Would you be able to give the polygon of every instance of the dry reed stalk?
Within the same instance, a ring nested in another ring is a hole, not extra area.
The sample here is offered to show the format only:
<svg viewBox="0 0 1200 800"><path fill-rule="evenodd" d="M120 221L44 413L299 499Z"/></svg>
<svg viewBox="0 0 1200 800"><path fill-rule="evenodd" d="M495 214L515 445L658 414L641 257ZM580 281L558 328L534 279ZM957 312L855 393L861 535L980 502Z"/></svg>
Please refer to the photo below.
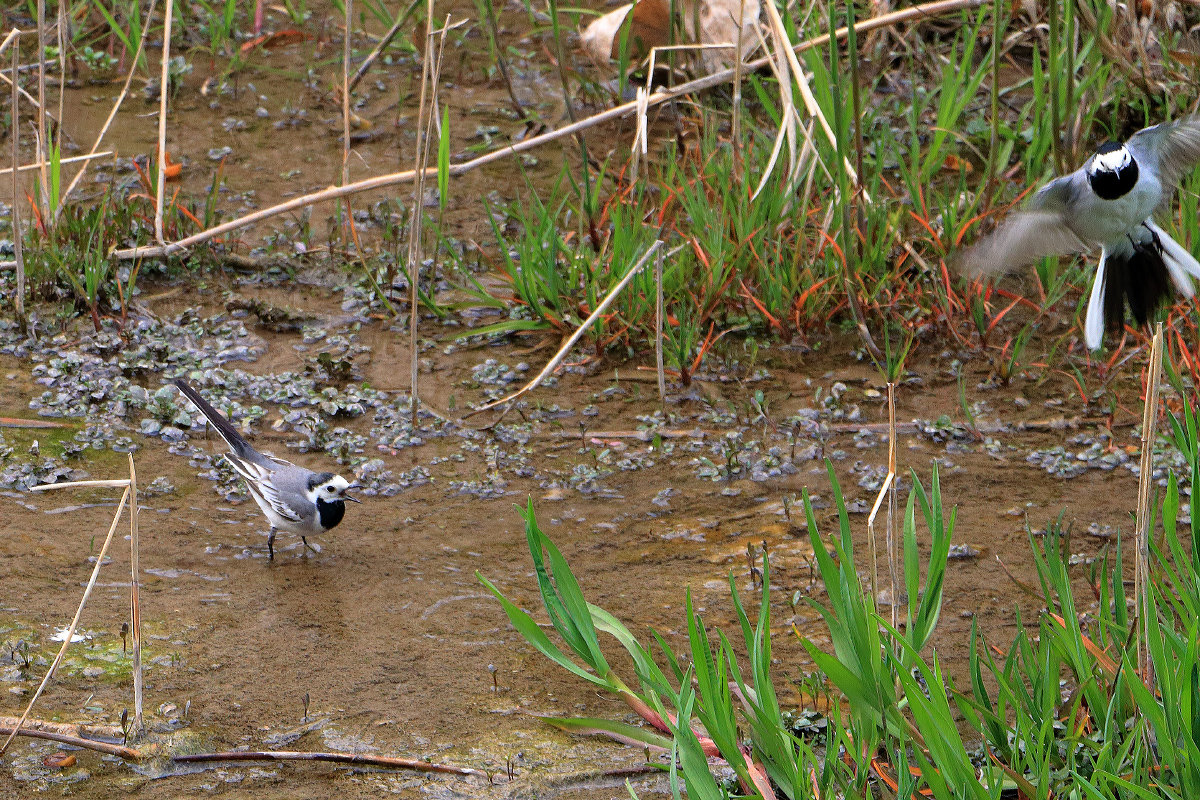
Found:
<svg viewBox="0 0 1200 800"><path fill-rule="evenodd" d="M641 270L650 259L664 244L660 238L654 242L621 280L605 297L592 313L583 322L566 342L535 377L515 392L505 397L479 407L463 415L463 419L504 404L510 403L527 392L536 387L558 367L566 356L595 320L599 318L618 295Z"/></svg>
<svg viewBox="0 0 1200 800"><path fill-rule="evenodd" d="M20 225L20 196L18 175L19 157L19 103L17 73L17 68L19 61L19 43L12 51L12 68L13 74L11 98L11 120L10 133L12 141L12 181L13 203L11 213L11 219L14 247L16 282L16 292L15 309L17 318L21 325L25 324L24 298L25 294L25 271L23 257L23 237ZM17 39L15 30L5 39L5 46Z"/></svg>
<svg viewBox="0 0 1200 800"><path fill-rule="evenodd" d="M87 162L94 159L113 155L113 151L105 151L85 155L68 157L60 159L60 164L64 165L82 162ZM17 167L17 172L25 172L39 169L43 166L41 162L34 162L36 163L24 164ZM7 175L13 172L13 167L7 167L0 170L0 176Z"/></svg>
<svg viewBox="0 0 1200 800"><path fill-rule="evenodd" d="M64 111L66 74L66 61L65 57L66 47L65 34L66 26L65 3L59 1L57 5L58 18L57 23L57 42L60 76L58 99L58 120L62 120ZM56 139L59 143L61 155L62 130L61 122L58 127Z"/></svg>
<svg viewBox="0 0 1200 800"><path fill-rule="evenodd" d="M772 28L787 59L792 76L810 115L817 120L830 144L836 151L837 145L836 136L820 108L812 92L807 75L800 66L796 53L800 45L793 45L788 37L779 14L773 3L765 3ZM851 182L858 187L859 178L847 155L841 153L844 168ZM868 203L873 202L865 190L860 188L863 198ZM855 25L856 33L860 26Z"/></svg>
<svg viewBox="0 0 1200 800"><path fill-rule="evenodd" d="M781 118L779 130L776 135L770 156L757 186L751 196L751 200L756 199L765 187L774 169L780 155L784 141L788 141L790 158L789 175L795 168L795 130L799 118L795 111L788 71L788 63L783 51L783 42L775 33L775 38L778 46L775 58L767 63L780 86ZM760 43L764 50L771 51L761 32L756 29Z"/></svg>
<svg viewBox="0 0 1200 800"><path fill-rule="evenodd" d="M868 543L871 560L870 587L873 603L878 603L878 576L877 553L877 538L875 532L875 520L879 510L893 483L895 478L894 472L889 471L873 505L867 521ZM893 590L893 595L890 599L890 604L894 607L897 601Z"/></svg>
<svg viewBox="0 0 1200 800"><path fill-rule="evenodd" d="M159 123L158 128L158 161L155 215L155 237L160 246L165 244L163 226L166 174L166 133L169 87L169 67L173 12L173 0L165 0L163 44L161 58Z"/></svg>
<svg viewBox="0 0 1200 800"><path fill-rule="evenodd" d="M89 480L57 483L51 484L42 484L31 487L30 491L36 492L56 490L70 488L113 488L128 487L129 483L129 479L102 479L98 480Z"/></svg>
<svg viewBox="0 0 1200 800"><path fill-rule="evenodd" d="M49 195L49 177L46 170L46 162L48 154L48 142L46 134L45 95L45 0L37 0L37 72L38 77L37 156L40 163L41 199L44 219L49 219L48 209ZM17 76L15 69L13 76L14 82Z"/></svg>
<svg viewBox="0 0 1200 800"><path fill-rule="evenodd" d="M419 343L417 330L419 318L418 304L419 298L418 282L421 253L421 240L420 231L423 218L423 196L427 157L424 120L427 109L428 84L433 62L432 44L433 0L426 0L426 38L422 62L422 70L416 131L416 151L414 155L415 167L413 171L415 176L409 231L409 239L406 258L408 271L410 312L409 328L410 342L410 387L411 425L415 430L418 424L418 370Z"/></svg>
<svg viewBox="0 0 1200 800"><path fill-rule="evenodd" d="M422 84L418 114L416 166L417 179L414 186L413 204L407 256L410 288L410 385L411 423L414 429L418 426L419 324L419 291L420 267L423 260L423 234L425 178L428 173L429 146L437 118L438 86L446 33L449 29L449 15L440 31L432 31L433 0L427 0L427 36L423 63ZM441 33L435 56L434 37Z"/></svg>
<svg viewBox="0 0 1200 800"><path fill-rule="evenodd" d="M418 177L418 170L408 170L366 179L341 187L332 187L259 210L166 245L115 250L112 254L115 259L152 258L173 254L227 233L291 211L357 193L408 183ZM638 104L636 99L561 128L502 147L471 160L449 166L449 177L456 177L508 157L514 156L587 129L637 112ZM856 23L855 30L860 33L913 20L923 20L940 14L980 7L985 0L937 0L933 2L899 10L883 17L876 17ZM646 99L646 107L652 107L729 82L737 71L731 68L682 84L670 90L659 90ZM796 53L827 44L832 38L843 39L849 34L847 28L839 28L832 35L824 34L794 45ZM768 56L744 64L744 72L752 72L767 65L772 57ZM435 175L437 170L426 168L421 175Z"/></svg>
<svg viewBox="0 0 1200 800"><path fill-rule="evenodd" d="M344 0L345 29L343 47L343 89L342 94L343 134L342 185L349 184L350 126L350 62L352 55L351 41L353 0ZM353 227L353 216L348 202L346 205L347 225Z"/></svg>
<svg viewBox="0 0 1200 800"><path fill-rule="evenodd" d="M143 719L143 681L141 655L141 632L139 562L139 553L138 496L136 470L132 454L128 452L129 478L128 490L131 499L130 514L131 577L130 592L131 613L132 661L135 710L133 728L134 734L139 734L144 730Z"/></svg>
<svg viewBox="0 0 1200 800"><path fill-rule="evenodd" d="M889 603L891 607L892 625L894 629L897 625L897 606L898 602L896 577L897 573L893 535L893 519L895 508L896 462L895 444L896 436L894 384L889 382L888 387L888 471L868 518L868 541L871 554L871 590L874 603L878 601L877 541L874 524L876 517L885 497L889 500L886 522L886 544L891 593Z"/></svg>
<svg viewBox="0 0 1200 800"><path fill-rule="evenodd" d="M663 269L664 256L661 251L656 254L655 271L656 299L656 335L655 339L656 357L656 375L661 404L665 411L665 376L663 346L665 309L664 304Z"/></svg>
<svg viewBox="0 0 1200 800"><path fill-rule="evenodd" d="M637 183L641 163L646 160L648 152L648 108L646 104L652 72L647 75L647 87L637 87L635 95L637 106L634 138L631 147L631 168L628 180L631 185Z"/></svg>
<svg viewBox="0 0 1200 800"><path fill-rule="evenodd" d="M139 42L123 86L91 149L85 158L95 157L103 139L107 133L127 95L144 47L151 20L158 0L151 0ZM61 196L63 206L87 170L88 163L76 174Z"/></svg>
<svg viewBox="0 0 1200 800"><path fill-rule="evenodd" d="M18 40L22 32L17 28L13 28L7 33L5 37L0 43L0 55L14 42ZM7 76L3 76L1 72L0 74L11 86L13 81L9 80ZM16 75L17 66L13 66L13 74Z"/></svg>
<svg viewBox="0 0 1200 800"><path fill-rule="evenodd" d="M41 695L60 664L70 644L82 613L96 581L105 556L119 522L121 514L130 496L128 485L118 506L106 538L97 558L96 563L75 614L65 634L61 647L34 694L17 724L11 729L7 738L0 747L0 756L4 753L13 739L21 729L31 712L34 705Z"/></svg>
<svg viewBox="0 0 1200 800"><path fill-rule="evenodd" d="M899 589L897 582L898 566L897 551L894 533L894 522L896 515L897 485L894 477L889 488L888 514L886 522L886 529L890 588L892 596L892 628L898 630L898 615L897 608ZM896 422L895 383L888 382L888 431L889 441L888 454L889 474L897 476L896 442L897 438Z"/></svg>
<svg viewBox="0 0 1200 800"><path fill-rule="evenodd" d="M1155 681L1147 644L1150 627L1148 612L1150 607L1149 550L1150 526L1154 515L1152 507L1153 457L1158 411L1158 397L1161 374L1163 346L1163 324L1158 322L1152 339L1146 386L1146 394L1142 427L1142 441L1136 522L1135 596L1138 604L1139 633L1137 646L1139 670L1150 689L1154 690Z"/></svg>
<svg viewBox="0 0 1200 800"><path fill-rule="evenodd" d="M741 147L741 127L740 123L741 111L741 89L742 77L741 70L744 59L743 39L745 15L745 0L739 0L738 32L736 43L731 114L731 146L734 157L734 166L740 180L742 176L743 165Z"/></svg>

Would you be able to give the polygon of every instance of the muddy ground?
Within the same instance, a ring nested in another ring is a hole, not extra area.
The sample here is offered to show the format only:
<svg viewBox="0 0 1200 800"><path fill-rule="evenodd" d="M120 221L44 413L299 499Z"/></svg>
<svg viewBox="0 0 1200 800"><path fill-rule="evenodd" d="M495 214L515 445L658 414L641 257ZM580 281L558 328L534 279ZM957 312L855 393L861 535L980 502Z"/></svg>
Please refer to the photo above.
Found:
<svg viewBox="0 0 1200 800"><path fill-rule="evenodd" d="M820 620L802 598L822 599L795 500L804 489L817 496L818 519L827 535L836 524L823 458L830 457L847 496L860 546L887 459L883 390L876 369L854 357L859 341L830 333L817 348L763 347L754 355L731 337L689 388L672 383L665 405L659 402L649 356L629 361L589 360L531 394L500 422L485 413L460 424L423 415L418 431L404 429L410 361L404 327L364 303L354 275L315 258L266 276L227 269L177 281L145 280L135 316L148 327L119 341L128 350L162 332L206 320L188 346L221 358L142 362L116 371L111 394L73 417L69 369L47 366L71 351L112 364L119 358L80 319L54 338L49 312L41 346L24 348L6 327L0 358L0 416L60 415L71 427L56 431L2 429L10 481L0 503L0 714L20 714L57 647L50 637L70 620L112 514L113 492L30 494L14 475L45 457L89 477L119 477L132 444L142 486L161 476L160 491L142 497L141 552L147 724L197 750L267 749L328 750L417 757L495 772L495 781L297 763L220 766L163 774L157 762L140 769L85 751L68 771L41 766L56 745L21 738L1 761L0 799L49 792L84 797L172 798L192 790L232 797L626 797L622 770L643 764L642 751L558 733L536 714L632 718L625 707L556 669L522 640L475 577L479 571L543 620L517 505L532 497L541 523L571 561L586 595L645 637L653 627L678 649L687 641L682 605L687 587L710 624L733 631L728 574L747 604L756 605L749 555L770 551L777 684L784 703L800 703L792 683L809 668L796 631L824 643ZM924 341L898 394L899 466L926 480L939 460L946 502L959 507L955 542L966 548L950 567L935 648L950 673L962 677L972 622L1001 647L1012 639L1018 606L1030 620L1037 605L1006 573L1033 584L1027 528L1042 529L1062 512L1075 531L1072 547L1085 562L1130 527L1136 492L1137 371L1109 387L1125 402L1112 420L1083 405L1069 377L1030 370L1006 387L991 382L988 365L947 343ZM177 99L167 150L184 165L183 195L202 198L228 145L218 206L226 217L340 180L339 111L330 93L341 41L325 36L263 54L214 94L199 91L215 70L198 54ZM147 427L149 396L177 374L190 374L206 391L221 385L246 410L259 399L253 377L336 389L339 406L323 408L309 396L293 409L268 401L249 428L255 445L313 468L350 474L371 458L370 491L313 555L284 534L268 563L263 518L219 466L220 441L169 417ZM76 645L34 716L115 724L132 704L129 665L119 630L128 617L129 548L118 539L82 620L86 640ZM519 385L554 353L556 339L532 335L491 346L451 344L457 329L428 321L421 361L422 394L447 419ZM402 58L363 83L359 113L374 124L355 140L351 178L408 167L414 139L416 61ZM518 131L494 74L480 68L481 33L466 34L446 72L456 160ZM460 242L490 235L479 197L510 200L525 180L545 185L578 150L556 145L529 158L456 181L445 223ZM514 61L516 92L552 126L564 111L539 44L520 35L521 12L502 11L503 39L526 56ZM124 160L95 172L98 182L138 180L128 158L154 152L154 108L135 96L114 127L111 143ZM244 255L279 233L271 255L322 254L332 208L246 233L237 248ZM80 83L67 93L71 136L86 146L119 87ZM247 299L304 311L301 330L273 331L244 310ZM312 366L319 350L352 362L349 376L329 376ZM608 129L592 145L619 149L632 130ZM62 446L78 435L101 444L63 459ZM356 409L346 392L365 385L384 391ZM647 798L663 791L657 779L636 777L633 785ZM145 390L122 416L113 407L135 385ZM627 680L633 674L612 641L607 651ZM316 65L319 81L303 82L304 64ZM359 208L389 197L362 197Z"/></svg>
<svg viewBox="0 0 1200 800"><path fill-rule="evenodd" d="M564 375L556 387L536 390L524 415L512 413L490 434L465 434L453 426L427 424L425 443L378 455L395 474L425 465L430 481L390 497L367 497L313 554L283 535L274 564L266 559L264 522L252 502L230 503L159 440L137 435L139 480L165 476L175 491L144 498L141 533L147 717L157 731L186 731L201 749L318 749L402 755L504 772L513 764L516 781L436 778L305 764L226 766L158 780L89 752L67 776L39 767L54 745L21 739L6 760L14 798L39 787L98 797L135 787L145 797L173 797L186 788L290 796L377 796L382 789L441 796L621 796L621 779L595 779L594 774L643 762L640 750L558 734L533 714L630 717L624 707L557 670L523 642L474 576L479 570L528 609L540 608L516 503L533 497L540 522L569 558L589 599L612 611L641 636L658 629L676 647L684 647L683 589L690 588L709 622L730 631L735 625L726 580L731 571L744 601L755 605L747 551L770 550L777 683L784 688L807 670L807 659L791 627L824 642L817 615L795 598L823 596L813 579L808 539L782 510L803 489L820 496L818 518L827 533L835 528L822 452L833 460L861 535L875 493L858 482L887 463L880 387L869 368L846 367L847 342L836 342L824 354L773 351L759 363L770 375L752 383L705 380L671 394L660 433L672 454L619 434L635 431L660 409L654 384L632 364L599 365L591 375ZM959 508L955 539L969 554L950 563L944 612L934 647L951 672L961 675L971 623L1002 646L1012 639L1016 607L1036 608L997 564L1033 584L1026 525L1041 529L1062 511L1077 533L1072 550L1094 556L1117 527L1128 529L1137 481L1127 466L1106 470L1074 456L1104 429L1086 421L1079 429L1019 431L1016 423L1074 419L1080 412L1026 383L978 393L976 427L995 431L977 442L961 427L899 436L899 463L927 481L933 460L940 460L946 500ZM111 491L83 494L4 493L2 638L35 641L34 656L52 657L51 633L69 620L111 514ZM88 638L37 708L40 717L115 722L132 703L127 659L89 661L120 651L120 623L128 617L128 549L119 541L81 624ZM923 385L900 388L898 420L957 417L955 382L932 360L913 373ZM481 400L477 365L489 358L505 360L512 348L482 348L429 356L433 403L447 391ZM407 371L393 332L363 327L358 338L373 349L363 378L385 388ZM295 335L265 333L263 358L230 367L278 372L299 366ZM1028 462L1029 452L1051 450L1075 436L1069 461L1094 467L1068 480ZM28 363L5 357L6 413L17 413L33 394ZM26 669L5 661L6 712L16 713L45 667ZM254 444L315 468L337 468L326 455L289 453L288 436L271 432L272 409ZM321 291L240 289L320 313ZM70 461L96 478L122 474L123 457L105 451L101 458ZM742 438L738 473L709 476L731 435ZM761 389L771 422L753 422L746 398ZM785 474L763 478L763 454L778 447ZM188 438L215 455L222 447L198 428ZM27 446L31 431L5 431L9 445ZM1116 450L1133 443L1129 427L1117 426ZM814 435L796 421L819 407ZM152 306L167 314L184 303L177 297ZM841 398L827 407L813 400L833 389Z"/></svg>

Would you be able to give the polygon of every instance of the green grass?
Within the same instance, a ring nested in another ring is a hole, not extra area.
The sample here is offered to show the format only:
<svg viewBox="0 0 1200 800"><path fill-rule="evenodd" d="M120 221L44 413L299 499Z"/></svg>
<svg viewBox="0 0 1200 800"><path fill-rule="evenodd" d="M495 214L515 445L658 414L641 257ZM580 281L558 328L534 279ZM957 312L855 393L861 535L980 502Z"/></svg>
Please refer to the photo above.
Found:
<svg viewBox="0 0 1200 800"><path fill-rule="evenodd" d="M939 800L1012 796L1112 798L1191 797L1200 789L1200 645L1200 512L1181 531L1174 522L1180 508L1179 482L1172 476L1161 504L1163 527L1151 547L1147 648L1157 685L1137 671L1138 644L1118 546L1090 570L1099 603L1084 612L1077 595L1080 582L1068 562L1069 532L1053 521L1043 536L1029 538L1044 610L1033 620L1020 620L1009 642L989 641L973 626L965 679L956 681L943 668L930 643L935 637L942 601L942 585L957 514L945 506L936 467L928 490L915 475L903 518L903 583L909 599L902 628L892 628L859 577L863 564L834 472L829 469L837 518L833 537L822 535L806 494L803 505L824 593L808 599L824 620L829 649L770 632L770 564L762 560L762 589L755 616L748 612L731 574L730 597L738 622L731 636L707 626L685 589L686 649L679 653L653 629L646 645L609 613L587 602L563 555L538 527L531 502L523 515L545 613L561 644L481 575L519 633L555 665L619 697L642 718L641 726L604 719L551 719L550 723L571 732L604 736L667 754L653 761L667 771L672 790L694 797L868 798L889 790L861 759L871 755L910 784L900 796L920 790ZM804 647L817 670L800 684L826 686L835 699L823 737L802 737L788 723L797 710L780 707L771 648ZM1200 445L1195 412L1189 407L1172 420L1172 436L1189 465L1189 480L1200 478ZM609 666L601 634L611 636L631 656L636 681L630 685ZM737 777L734 785L722 783L706 754L724 761Z"/></svg>
<svg viewBox="0 0 1200 800"><path fill-rule="evenodd" d="M1082 351L1077 324L1064 329L1058 322L1080 318L1093 262L1085 258L1047 260L996 286L967 283L953 268L953 256L1028 191L1058 171L1075 167L1098 142L1194 106L1198 91L1186 65L1166 47L1145 70L1168 94L1147 93L1141 72L1109 53L1125 45L1120 20L1092 0L1065 0L1049 5L1036 35L1018 35L1029 20L1011 18L1007 4L992 3L942 19L936 26L897 31L903 42L858 37L838 47L812 47L799 54L817 104L834 133L831 142L806 113L798 85L783 85L768 71L748 74L737 109L723 88L675 108L675 136L664 135L636 179L620 145L600 162L582 140L557 174L529 178L501 204L477 200L479 213L504 214L479 244L483 266L503 275L508 287L492 292L462 257L447 253L453 279L479 302L504 311L507 318L471 334L569 331L583 319L651 241L662 237L670 254L664 274L667 365L686 383L723 335L812 341L851 323L863 331L866 353L890 376L917 352L950 342L987 359L1002 382L1015 379L1032 362L1088 377L1105 367ZM565 47L566 25L586 18L580 9L552 6L548 17L527 4L523 31L532 41L519 52L504 41L507 12L482 2L486 20L473 47L496 68L474 72L513 79L512 69L529 69L532 52L549 54L570 115L580 113L571 93L609 97L601 75L581 69ZM596 352L644 357L654 342L653 278L640 276L588 336ZM249 11L224 0L181 8L175 52L237 58ZM73 9L85 22L77 41L131 53L145 23L136 3L101 7L93 1ZM79 269L42 271L94 321L122 303L99 262L71 254ZM165 222L172 239L217 221L219 168L208 197L177 197ZM830 5L796 17L784 9L784 29L796 43L865 16L865 8ZM1200 379L1200 365L1187 351L1199 328L1194 308L1174 308L1172 348L1184 371ZM439 207L428 227L447 245L455 233L444 229L455 130L439 141ZM1188 176L1172 224L1188 247L1200 241L1196 175ZM771 160L787 97L812 135L796 129L800 158ZM127 239L142 239L147 208L134 193L110 200L115 208L133 200L140 213L108 223ZM373 2L359 10L358 27L390 24L398 11ZM65 252L74 235L68 230L28 238ZM615 86L620 92L629 64L627 35ZM153 195L156 170L144 174L145 192ZM454 49L473 46L465 33ZM259 69L233 60L230 69ZM431 297L426 308L445 314Z"/></svg>

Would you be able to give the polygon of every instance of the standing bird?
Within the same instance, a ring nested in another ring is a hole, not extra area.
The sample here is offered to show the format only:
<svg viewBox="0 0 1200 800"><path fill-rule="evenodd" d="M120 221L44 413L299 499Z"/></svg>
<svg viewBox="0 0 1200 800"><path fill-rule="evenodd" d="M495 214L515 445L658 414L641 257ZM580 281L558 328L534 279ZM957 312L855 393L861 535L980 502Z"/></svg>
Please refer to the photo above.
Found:
<svg viewBox="0 0 1200 800"><path fill-rule="evenodd" d="M268 538L269 559L273 561L273 544L277 531L282 530L300 535L306 548L311 548L305 537L326 532L338 525L345 513L345 501L362 502L346 492L353 486L342 477L329 472L317 473L284 460L257 452L223 416L182 379L175 379L174 384L204 415L232 451L224 455L233 468L245 481L250 494L269 521L271 528Z"/></svg>
<svg viewBox="0 0 1200 800"><path fill-rule="evenodd" d="M1101 245L1101 254L1086 313L1085 338L1088 349L1095 350L1101 347L1105 325L1119 330L1124 324L1126 303L1139 324L1145 324L1156 308L1171 295L1171 285L1186 298L1194 296L1192 277L1200 278L1200 263L1151 219L1155 211L1168 203L1180 178L1200 160L1200 114L1146 128L1133 135L1125 144L1106 142L1080 169L1052 181L1037 191L1027 209L1008 218L990 236L964 253L961 266L970 275L1002 271L1046 257L1082 252Z"/></svg>

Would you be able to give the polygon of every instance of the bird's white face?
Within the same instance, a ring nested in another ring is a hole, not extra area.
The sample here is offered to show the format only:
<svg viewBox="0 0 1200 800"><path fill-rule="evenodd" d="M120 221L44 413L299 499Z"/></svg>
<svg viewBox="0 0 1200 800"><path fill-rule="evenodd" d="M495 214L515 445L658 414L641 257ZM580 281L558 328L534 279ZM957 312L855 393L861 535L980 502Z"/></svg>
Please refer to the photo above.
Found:
<svg viewBox="0 0 1200 800"><path fill-rule="evenodd" d="M1100 171L1115 173L1119 172L1129 165L1132 159L1130 154L1126 147L1122 145L1110 151L1094 155L1088 170L1093 173Z"/></svg>
<svg viewBox="0 0 1200 800"><path fill-rule="evenodd" d="M346 500L358 502L357 499L345 493L352 485L341 475L337 475L313 489L313 500L321 499L327 502Z"/></svg>

